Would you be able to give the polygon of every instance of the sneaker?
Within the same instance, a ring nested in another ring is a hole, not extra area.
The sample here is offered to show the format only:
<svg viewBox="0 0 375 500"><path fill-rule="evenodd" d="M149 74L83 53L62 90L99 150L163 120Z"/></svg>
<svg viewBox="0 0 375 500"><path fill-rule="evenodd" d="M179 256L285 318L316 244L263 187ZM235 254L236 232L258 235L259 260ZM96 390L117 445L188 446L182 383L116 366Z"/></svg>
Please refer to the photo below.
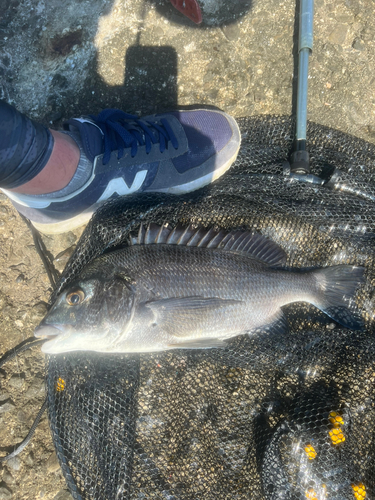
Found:
<svg viewBox="0 0 375 500"><path fill-rule="evenodd" d="M75 139L81 150L81 160L89 161L92 166L91 176L81 188L67 195L59 197L56 191L53 197L47 195L26 195L4 190L18 211L29 219L37 229L46 234L56 234L74 229L88 222L95 210L105 201L114 196L145 192L181 194L196 190L212 182L224 174L235 160L240 146L240 132L235 120L223 112L215 110L198 109L174 112L149 116L141 119L114 109L103 110L99 115L72 119L64 124L65 130Z"/></svg>

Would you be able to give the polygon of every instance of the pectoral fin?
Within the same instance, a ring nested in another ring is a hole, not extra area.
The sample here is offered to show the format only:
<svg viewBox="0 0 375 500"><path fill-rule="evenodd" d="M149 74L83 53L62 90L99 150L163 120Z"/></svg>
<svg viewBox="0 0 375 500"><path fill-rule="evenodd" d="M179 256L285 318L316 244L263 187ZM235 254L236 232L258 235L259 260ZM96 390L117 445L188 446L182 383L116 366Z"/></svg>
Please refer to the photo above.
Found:
<svg viewBox="0 0 375 500"><path fill-rule="evenodd" d="M209 312L232 305L238 305L243 302L231 299L223 299L214 297L206 298L199 296L190 296L188 297L182 297L162 299L145 303L144 305L152 310L154 314L160 317L169 314L182 314L185 316L192 315L196 316L197 313L205 311Z"/></svg>
<svg viewBox="0 0 375 500"><path fill-rule="evenodd" d="M206 298L199 296L191 296L187 297L183 297L163 299L145 303L144 307L152 311L153 319L149 327L159 329L163 334L169 336L169 342L173 344L176 338L176 343L185 342L193 342L193 339L205 339L205 346L200 345L203 340L198 340L199 344L195 347L209 347L206 342L215 342L216 332L216 328L220 328L221 324L219 317L225 317L227 309L229 314L233 314L233 308L241 307L243 301L238 301L231 299L222 299L214 297ZM194 345L189 345L190 348L194 348Z"/></svg>
<svg viewBox="0 0 375 500"><path fill-rule="evenodd" d="M215 348L224 348L227 344L227 340L223 340L215 338L203 338L197 339L185 340L181 342L171 343L167 345L167 349L192 349Z"/></svg>

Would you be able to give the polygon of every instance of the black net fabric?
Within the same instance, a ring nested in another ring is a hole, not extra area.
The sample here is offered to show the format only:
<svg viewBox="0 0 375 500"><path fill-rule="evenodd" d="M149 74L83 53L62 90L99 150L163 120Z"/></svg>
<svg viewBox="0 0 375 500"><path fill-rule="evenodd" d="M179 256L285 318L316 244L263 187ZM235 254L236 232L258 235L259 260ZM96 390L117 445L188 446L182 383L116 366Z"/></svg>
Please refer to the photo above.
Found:
<svg viewBox="0 0 375 500"><path fill-rule="evenodd" d="M261 117L238 120L244 137L238 160L223 178L199 192L179 197L160 195L120 198L103 206L89 224L64 272L55 294L79 274L82 268L96 256L127 244L128 233L136 231L142 222L193 224L227 229L252 228L283 246L288 256L287 266L297 268L323 267L339 264L354 264L366 267L365 282L358 292L356 300L365 323L363 331L350 331L341 327L311 305L299 303L284 307L290 332L280 335L264 334L234 338L225 349L183 350L137 355L111 355L83 352L48 357L47 377L50 425L61 466L74 499L107 500L123 499L198 500L256 499L361 500L375 498L375 399L374 292L375 278L374 253L375 231L375 147L363 141L313 123L308 125L308 133L312 175L306 178L291 175L286 161L292 147L293 123L288 117ZM325 185L319 185L315 176L325 178Z"/></svg>

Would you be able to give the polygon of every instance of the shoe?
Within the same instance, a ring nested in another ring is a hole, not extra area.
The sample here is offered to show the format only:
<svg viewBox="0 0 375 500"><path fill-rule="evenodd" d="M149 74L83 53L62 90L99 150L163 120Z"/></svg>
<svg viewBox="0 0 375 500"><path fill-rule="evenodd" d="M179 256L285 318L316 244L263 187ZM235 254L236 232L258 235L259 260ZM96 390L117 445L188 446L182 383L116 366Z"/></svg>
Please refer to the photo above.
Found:
<svg viewBox="0 0 375 500"><path fill-rule="evenodd" d="M88 222L95 210L105 201L114 196L145 192L159 192L175 194L181 194L196 190L212 182L224 174L235 160L240 146L240 132L236 122L233 118L221 111L201 109L187 110L149 116L141 119L114 109L103 110L99 115L72 119L64 124L64 128L77 142L86 161L92 163L91 175L81 188L65 196L58 197L59 191L53 193L53 197L46 195L25 195L4 190L18 211L29 219L37 229L46 234L57 234L74 229Z"/></svg>
<svg viewBox="0 0 375 500"><path fill-rule="evenodd" d="M184 15L194 22L194 23L199 24L202 22L202 13L199 5L197 0L170 0L173 6Z"/></svg>

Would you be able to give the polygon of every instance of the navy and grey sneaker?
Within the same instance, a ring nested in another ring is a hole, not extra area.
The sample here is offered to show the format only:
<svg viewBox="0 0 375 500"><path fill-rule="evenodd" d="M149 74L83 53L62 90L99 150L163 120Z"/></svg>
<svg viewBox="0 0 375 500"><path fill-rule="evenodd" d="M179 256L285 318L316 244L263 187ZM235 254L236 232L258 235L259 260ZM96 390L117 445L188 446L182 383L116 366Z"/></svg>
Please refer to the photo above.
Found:
<svg viewBox="0 0 375 500"><path fill-rule="evenodd" d="M240 146L240 131L234 119L223 112L215 110L198 109L174 112L149 116L141 119L114 109L108 109L95 116L71 119L63 126L77 142L81 151L81 161L87 161L92 173L82 187L69 194L60 196L58 192L48 195L25 195L4 190L20 213L24 214L38 230L48 234L65 232L85 224L101 203L115 195L125 195L137 192L159 192L179 194L190 192L208 184L224 174L235 160Z"/></svg>

